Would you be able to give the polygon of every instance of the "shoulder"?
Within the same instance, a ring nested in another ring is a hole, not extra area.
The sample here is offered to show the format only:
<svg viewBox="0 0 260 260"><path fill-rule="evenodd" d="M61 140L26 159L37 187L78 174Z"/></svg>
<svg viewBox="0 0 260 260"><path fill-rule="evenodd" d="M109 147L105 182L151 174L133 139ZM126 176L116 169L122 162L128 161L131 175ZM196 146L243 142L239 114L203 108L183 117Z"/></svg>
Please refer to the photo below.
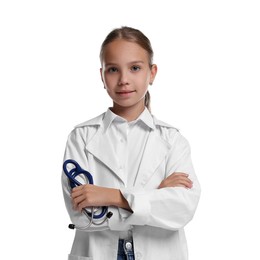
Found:
<svg viewBox="0 0 260 260"><path fill-rule="evenodd" d="M179 132L179 129L165 122L158 119L154 116L153 115L153 119L156 130L161 131L163 133L175 133Z"/></svg>
<svg viewBox="0 0 260 260"><path fill-rule="evenodd" d="M158 119L154 116L153 116L155 128L155 132L156 130L160 136L167 142L172 145L177 142L182 141L186 142L186 140L181 134L179 129L165 122Z"/></svg>
<svg viewBox="0 0 260 260"><path fill-rule="evenodd" d="M89 120L85 121L84 122L79 124L75 126L75 129L80 128L95 126L100 126L104 117L105 113L103 113Z"/></svg>
<svg viewBox="0 0 260 260"><path fill-rule="evenodd" d="M95 134L99 128L102 123L103 118L105 113L98 115L98 116L79 124L75 126L73 130L70 133L68 139L69 139L75 142L79 142L80 141L85 143L89 141Z"/></svg>
<svg viewBox="0 0 260 260"><path fill-rule="evenodd" d="M176 129L174 130L179 131L177 128L165 122L158 119L154 116L153 117L153 118L155 126L156 126L167 129Z"/></svg>

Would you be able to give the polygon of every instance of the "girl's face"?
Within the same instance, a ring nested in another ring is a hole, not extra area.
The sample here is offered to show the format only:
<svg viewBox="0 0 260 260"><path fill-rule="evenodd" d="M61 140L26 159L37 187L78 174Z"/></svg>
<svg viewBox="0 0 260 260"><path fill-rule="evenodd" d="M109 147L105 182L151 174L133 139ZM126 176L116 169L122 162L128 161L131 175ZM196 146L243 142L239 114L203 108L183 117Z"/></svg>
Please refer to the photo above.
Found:
<svg viewBox="0 0 260 260"><path fill-rule="evenodd" d="M140 109L140 113L144 108L144 98L147 91L149 83L152 83L156 75L157 68L154 64L151 68L149 64L148 53L141 47L135 43L119 39L121 40L116 40L108 44L105 48L103 54L102 68L100 69L102 80L107 91L113 102L114 113L115 112L128 108L135 108Z"/></svg>

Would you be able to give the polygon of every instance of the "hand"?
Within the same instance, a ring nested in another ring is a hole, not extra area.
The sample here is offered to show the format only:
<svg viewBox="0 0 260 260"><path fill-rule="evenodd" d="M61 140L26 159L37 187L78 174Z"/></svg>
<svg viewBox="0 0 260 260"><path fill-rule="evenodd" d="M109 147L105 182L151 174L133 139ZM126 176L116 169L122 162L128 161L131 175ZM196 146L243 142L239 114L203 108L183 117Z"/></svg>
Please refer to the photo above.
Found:
<svg viewBox="0 0 260 260"><path fill-rule="evenodd" d="M185 173L178 172L174 172L161 182L161 183L158 188L159 189L169 187L182 187L186 188L191 189L193 185L192 181L188 178L189 175Z"/></svg>
<svg viewBox="0 0 260 260"><path fill-rule="evenodd" d="M88 184L84 185L83 185L73 188L71 194L73 206L74 209L78 211L82 211L83 208L88 207L97 206L95 207L102 206L108 206L110 203L109 198L110 200L110 189L93 185Z"/></svg>
<svg viewBox="0 0 260 260"><path fill-rule="evenodd" d="M71 193L73 208L76 210L81 212L83 208L88 207L111 206L115 206L127 209L130 209L128 203L124 198L121 193L120 190L116 189L97 186L95 185L86 184L73 188Z"/></svg>

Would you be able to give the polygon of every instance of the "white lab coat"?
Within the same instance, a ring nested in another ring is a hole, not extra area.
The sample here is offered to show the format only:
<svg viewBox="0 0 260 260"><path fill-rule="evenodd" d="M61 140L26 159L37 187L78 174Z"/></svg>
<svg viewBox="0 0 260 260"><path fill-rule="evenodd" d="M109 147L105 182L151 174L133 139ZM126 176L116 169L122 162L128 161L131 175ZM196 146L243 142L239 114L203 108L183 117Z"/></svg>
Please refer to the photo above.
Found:
<svg viewBox="0 0 260 260"><path fill-rule="evenodd" d="M113 216L100 227L92 227L86 231L76 231L73 245L68 260L116 260L119 235L118 231L127 230L132 230L135 254L135 259L152 260L158 259L167 260L188 260L187 246L183 227L193 218L200 196L200 187L192 166L189 144L185 138L180 134L178 130L154 118L155 129L150 131L149 136L137 176L134 188L125 188L125 176L121 175L119 170L119 164L113 150L113 145L107 137L103 127L103 114L78 126L70 134L67 143L64 160L69 159L74 159L85 169L93 175L95 185L120 189L134 213L114 207L109 207L109 211L113 211ZM180 187L157 189L162 180L175 171L188 173L193 183L193 189L188 189ZM70 189L66 175L62 173L62 183L65 202L72 223L81 226L86 226L88 221L85 215L73 210L71 204Z"/></svg>

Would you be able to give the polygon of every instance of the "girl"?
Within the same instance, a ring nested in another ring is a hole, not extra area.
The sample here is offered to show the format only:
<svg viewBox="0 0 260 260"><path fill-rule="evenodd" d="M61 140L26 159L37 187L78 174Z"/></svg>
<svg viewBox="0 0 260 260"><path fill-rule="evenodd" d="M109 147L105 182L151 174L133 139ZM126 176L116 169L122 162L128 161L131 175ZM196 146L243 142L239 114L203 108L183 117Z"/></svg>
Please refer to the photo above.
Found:
<svg viewBox="0 0 260 260"><path fill-rule="evenodd" d="M77 229L71 252L69 256L69 260L84 259L105 260L140 259L184 260L188 259L184 227L193 217L199 200L200 188L192 166L189 144L177 129L155 118L150 112L150 98L148 90L148 86L153 84L158 67L153 63L153 51L149 40L141 31L127 27L123 27L114 30L108 35L102 45L100 54L101 66L100 72L102 81L107 92L113 102L113 106L102 115L76 126L68 138L64 159L74 159L85 169L93 175L94 185L87 184L71 189L66 176L62 174L62 181L65 201L68 212L73 223L80 228L89 225L89 220L82 212L85 207L93 207L106 206L114 215L99 226L91 225L86 229Z"/></svg>

